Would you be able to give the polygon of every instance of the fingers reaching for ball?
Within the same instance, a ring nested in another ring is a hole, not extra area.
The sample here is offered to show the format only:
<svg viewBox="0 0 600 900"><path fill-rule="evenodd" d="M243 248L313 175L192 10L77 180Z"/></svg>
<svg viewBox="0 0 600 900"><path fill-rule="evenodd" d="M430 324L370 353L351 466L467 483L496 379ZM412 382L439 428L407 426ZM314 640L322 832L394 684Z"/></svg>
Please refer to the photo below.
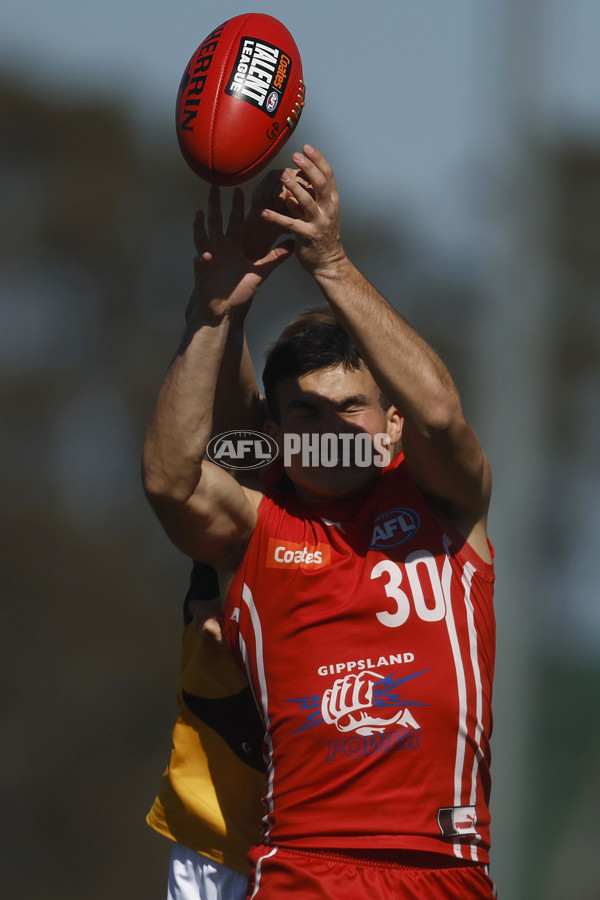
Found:
<svg viewBox="0 0 600 900"><path fill-rule="evenodd" d="M305 145L302 153L294 153L292 157L297 169L287 168L281 174L281 180L286 192L286 216L273 209L264 209L263 219L292 233L296 239L296 256L305 270L314 275L332 273L336 267L345 257L340 238L339 219L339 197L333 170L322 153L309 145Z"/></svg>
<svg viewBox="0 0 600 900"><path fill-rule="evenodd" d="M221 200L221 192L219 186L212 186L209 193L207 212L200 211L196 214L193 232L196 255L194 259L194 286L186 314L186 321L190 327L197 323L216 322L226 316L245 314L257 289L276 268L293 254L293 247L287 241L270 250L271 240L258 256L249 257L243 248L246 231L244 194L242 188L236 187L231 198L231 209L225 226Z"/></svg>

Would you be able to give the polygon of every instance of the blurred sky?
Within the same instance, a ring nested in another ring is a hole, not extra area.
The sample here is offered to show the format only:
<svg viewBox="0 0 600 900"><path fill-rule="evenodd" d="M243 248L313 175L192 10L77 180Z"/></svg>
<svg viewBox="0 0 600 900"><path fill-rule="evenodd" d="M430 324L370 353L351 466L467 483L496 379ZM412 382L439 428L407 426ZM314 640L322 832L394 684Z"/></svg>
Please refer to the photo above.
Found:
<svg viewBox="0 0 600 900"><path fill-rule="evenodd" d="M478 179L486 180L495 155L501 151L506 122L498 112L504 82L511 77L511 47L523 18L533 43L539 45L519 75L537 95L535 102L542 127L587 130L600 128L600 102L597 36L600 24L600 5L594 0L409 0L310 0L289 6L265 0L256 6L238 2L200 3L189 0L108 0L92 3L87 0L33 0L4 6L0 31L0 68L17 72L44 91L56 87L75 92L96 87L120 97L149 138L159 122L173 120L174 101L181 74L196 47L215 25L234 15L256 10L281 18L294 35L303 57L308 102L295 140L309 140L327 152L350 196L393 214L398 202L418 232L449 256L465 258L479 250L482 233L476 211Z"/></svg>

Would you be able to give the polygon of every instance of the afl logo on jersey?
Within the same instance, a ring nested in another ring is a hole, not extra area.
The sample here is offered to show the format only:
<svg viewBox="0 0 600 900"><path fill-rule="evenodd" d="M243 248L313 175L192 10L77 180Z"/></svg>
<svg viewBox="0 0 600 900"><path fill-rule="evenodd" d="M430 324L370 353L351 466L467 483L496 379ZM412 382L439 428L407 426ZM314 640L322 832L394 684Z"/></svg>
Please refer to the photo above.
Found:
<svg viewBox="0 0 600 900"><path fill-rule="evenodd" d="M375 520L370 549L387 549L404 543L412 538L419 529L420 521L416 512L407 508L401 508L387 511L379 515Z"/></svg>

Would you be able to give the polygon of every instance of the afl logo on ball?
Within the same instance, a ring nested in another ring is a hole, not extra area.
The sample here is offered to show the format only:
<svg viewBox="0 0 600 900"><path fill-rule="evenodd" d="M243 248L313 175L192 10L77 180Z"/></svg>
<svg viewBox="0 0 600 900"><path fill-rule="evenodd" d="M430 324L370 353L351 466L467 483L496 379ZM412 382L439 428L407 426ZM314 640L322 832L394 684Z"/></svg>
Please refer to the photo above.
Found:
<svg viewBox="0 0 600 900"><path fill-rule="evenodd" d="M420 523L419 517L415 511L405 508L401 508L388 511L379 515L375 520L370 549L385 549L399 545L409 540L417 533Z"/></svg>
<svg viewBox="0 0 600 900"><path fill-rule="evenodd" d="M279 96L276 91L272 91L267 97L266 106L268 112L272 112L276 109L279 102Z"/></svg>

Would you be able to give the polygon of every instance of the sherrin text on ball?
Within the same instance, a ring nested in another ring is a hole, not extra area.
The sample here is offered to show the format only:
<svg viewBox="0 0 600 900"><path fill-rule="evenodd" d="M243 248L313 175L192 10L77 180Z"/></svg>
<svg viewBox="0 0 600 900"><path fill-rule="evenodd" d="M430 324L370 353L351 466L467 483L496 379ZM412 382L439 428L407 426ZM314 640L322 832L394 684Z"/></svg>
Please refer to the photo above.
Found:
<svg viewBox="0 0 600 900"><path fill-rule="evenodd" d="M304 105L305 91L300 54L292 36L286 27L273 17L255 12L231 18L213 30L195 51L182 77L176 104L176 123L179 146L185 159L194 172L207 181L222 185L236 185L248 180L261 171L285 144L297 124Z"/></svg>

